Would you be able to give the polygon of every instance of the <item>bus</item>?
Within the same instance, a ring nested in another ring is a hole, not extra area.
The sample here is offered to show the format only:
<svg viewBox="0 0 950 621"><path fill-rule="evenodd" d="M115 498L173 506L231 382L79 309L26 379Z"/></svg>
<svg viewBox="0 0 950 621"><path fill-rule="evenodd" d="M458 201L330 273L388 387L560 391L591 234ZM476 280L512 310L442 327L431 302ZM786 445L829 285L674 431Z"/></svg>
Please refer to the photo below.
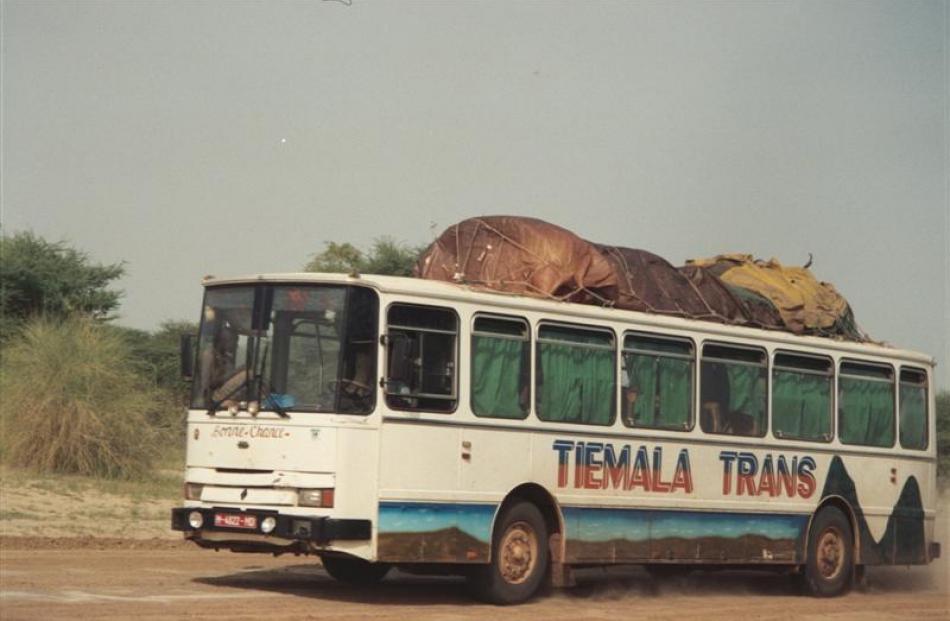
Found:
<svg viewBox="0 0 950 621"><path fill-rule="evenodd" d="M936 467L933 360L925 355L883 346L490 292L458 284L382 275L276 274L232 279L207 278L197 343L182 338L182 371L192 379L183 503L172 510L172 527L203 549L317 555L332 578L369 586L391 570L465 576L476 597L501 605L530 599L542 584L569 586L577 568L615 564L643 565L656 574L684 568L760 567L788 571L817 597L844 593L870 565L924 565L941 555L935 539Z"/></svg>

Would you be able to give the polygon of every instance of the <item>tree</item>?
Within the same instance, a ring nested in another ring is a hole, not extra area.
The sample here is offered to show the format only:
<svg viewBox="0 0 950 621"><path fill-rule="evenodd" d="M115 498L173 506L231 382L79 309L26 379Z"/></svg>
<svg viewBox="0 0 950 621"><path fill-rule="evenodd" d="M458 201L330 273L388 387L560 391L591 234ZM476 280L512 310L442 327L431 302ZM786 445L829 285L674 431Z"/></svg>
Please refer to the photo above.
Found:
<svg viewBox="0 0 950 621"><path fill-rule="evenodd" d="M185 334L198 334L198 324L181 320L166 320L161 323L156 331L152 332L114 325L108 326L110 330L118 334L127 345L130 351L130 363L143 378L172 397L176 405L185 406L189 400L189 386L180 376L180 335Z"/></svg>
<svg viewBox="0 0 950 621"><path fill-rule="evenodd" d="M109 289L110 284L124 274L125 269L122 263L108 265L92 263L87 254L69 246L64 242L51 243L29 232L0 237L0 333L0 341L5 341L18 330L27 319L37 316L62 317L73 314L104 320L111 319L110 313L116 309L122 295L121 291Z"/></svg>
<svg viewBox="0 0 950 621"><path fill-rule="evenodd" d="M365 253L350 243L326 242L324 251L314 255L310 262L303 269L309 272L351 273L351 272L374 274L405 276L411 275L413 267L426 246L410 246L386 236L374 239L369 253Z"/></svg>

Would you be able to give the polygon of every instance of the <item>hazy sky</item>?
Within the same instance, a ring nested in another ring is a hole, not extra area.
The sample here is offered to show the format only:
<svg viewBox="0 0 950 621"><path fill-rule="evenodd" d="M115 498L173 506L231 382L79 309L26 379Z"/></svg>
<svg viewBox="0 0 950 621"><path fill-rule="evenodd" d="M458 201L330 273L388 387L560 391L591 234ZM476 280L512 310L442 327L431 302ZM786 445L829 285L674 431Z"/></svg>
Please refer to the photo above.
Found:
<svg viewBox="0 0 950 621"><path fill-rule="evenodd" d="M67 240L101 262L127 261L121 323L151 329L164 319L198 319L202 276L297 270L330 239L365 246L381 234L419 245L455 221L482 214L519 214L544 218L599 242L649 249L680 265L687 258L739 250L797 265L814 254L813 271L849 297L861 325L874 337L939 357L942 387L950 387L950 185L947 2L572 3L316 1L282 2L2 2L2 219L5 233L29 229L47 238Z"/></svg>

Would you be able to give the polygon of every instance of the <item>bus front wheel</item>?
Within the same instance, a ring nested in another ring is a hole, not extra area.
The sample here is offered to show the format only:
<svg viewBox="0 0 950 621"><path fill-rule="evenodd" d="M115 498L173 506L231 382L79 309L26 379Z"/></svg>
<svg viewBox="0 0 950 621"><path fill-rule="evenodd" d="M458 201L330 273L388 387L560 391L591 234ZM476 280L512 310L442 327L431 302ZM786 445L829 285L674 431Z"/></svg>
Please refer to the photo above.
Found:
<svg viewBox="0 0 950 621"><path fill-rule="evenodd" d="M841 510L831 505L820 510L813 520L809 532L807 556L804 571L804 583L810 593L819 597L832 597L845 593L850 586L853 570L854 547L850 522Z"/></svg>
<svg viewBox="0 0 950 621"><path fill-rule="evenodd" d="M362 559L354 557L330 556L322 556L321 561L328 574L336 580L341 582L358 585L370 585L380 582L390 570L390 565L383 563L372 563Z"/></svg>
<svg viewBox="0 0 950 621"><path fill-rule="evenodd" d="M540 586L548 568L549 556L547 531L543 516L534 504L518 500L504 511L495 525L492 546L491 562L486 566L480 567L469 576L470 583L477 597L488 602L501 605L520 603L532 597Z"/></svg>

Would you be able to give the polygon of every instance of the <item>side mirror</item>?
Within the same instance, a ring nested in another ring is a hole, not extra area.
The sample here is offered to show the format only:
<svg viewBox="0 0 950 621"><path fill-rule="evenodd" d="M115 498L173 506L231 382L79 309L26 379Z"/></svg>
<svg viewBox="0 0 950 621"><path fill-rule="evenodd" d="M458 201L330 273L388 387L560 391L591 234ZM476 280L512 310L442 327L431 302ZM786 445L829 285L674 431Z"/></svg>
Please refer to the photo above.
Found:
<svg viewBox="0 0 950 621"><path fill-rule="evenodd" d="M194 374L194 368L195 356L193 346L193 334L182 334L180 337L180 367L182 379L191 380Z"/></svg>

